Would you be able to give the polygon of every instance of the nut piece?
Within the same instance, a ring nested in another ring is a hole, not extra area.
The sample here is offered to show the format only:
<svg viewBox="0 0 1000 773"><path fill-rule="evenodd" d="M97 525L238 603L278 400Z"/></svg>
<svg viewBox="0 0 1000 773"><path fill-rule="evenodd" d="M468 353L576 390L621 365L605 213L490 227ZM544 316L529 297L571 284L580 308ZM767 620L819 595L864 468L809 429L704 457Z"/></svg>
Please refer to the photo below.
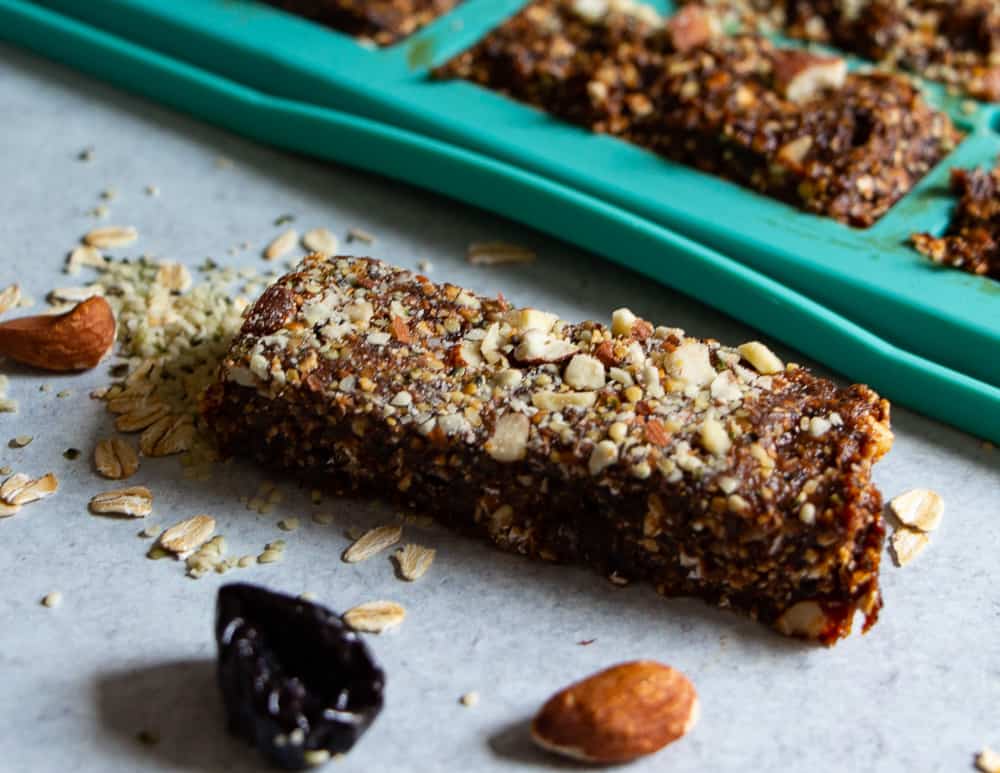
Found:
<svg viewBox="0 0 1000 773"><path fill-rule="evenodd" d="M905 566L924 550L929 543L929 537L923 532L903 527L896 530L892 535L890 543L896 564L900 567Z"/></svg>
<svg viewBox="0 0 1000 773"><path fill-rule="evenodd" d="M83 236L83 240L86 245L97 248L111 248L129 246L138 239L138 231L133 226L107 226L93 229Z"/></svg>
<svg viewBox="0 0 1000 773"><path fill-rule="evenodd" d="M346 624L356 631L378 634L397 626L405 619L405 609L400 604L389 601L373 601L356 606L344 613L342 618Z"/></svg>
<svg viewBox="0 0 1000 773"><path fill-rule="evenodd" d="M495 426L493 434L485 445L486 452L495 460L502 463L508 463L520 460L525 457L530 429L529 419L525 415L518 413L507 413L500 417Z"/></svg>
<svg viewBox="0 0 1000 773"><path fill-rule="evenodd" d="M58 315L40 315L19 318L0 324L0 354L22 363L53 371L66 371L87 370L97 365L110 349L114 341L116 327L114 315L105 298L94 296L80 303L68 312Z"/></svg>
<svg viewBox="0 0 1000 773"><path fill-rule="evenodd" d="M944 507L943 499L934 491L927 489L915 489L895 497L890 503L890 507L893 514L905 526L924 532L931 532L939 526L943 515Z"/></svg>
<svg viewBox="0 0 1000 773"><path fill-rule="evenodd" d="M513 352L514 356L519 362L532 365L548 363L558 363L571 357L578 351L578 347L567 341L549 335L540 330L530 329L523 333L521 340Z"/></svg>
<svg viewBox="0 0 1000 773"><path fill-rule="evenodd" d="M565 370L564 379L573 389L586 390L594 390L602 388L605 384L605 366L600 360L593 356L584 354L576 354L570 361Z"/></svg>
<svg viewBox="0 0 1000 773"><path fill-rule="evenodd" d="M698 5L685 5L666 21L666 29L674 48L681 53L687 52L704 44L721 33L721 26L717 18L705 8Z"/></svg>
<svg viewBox="0 0 1000 773"><path fill-rule="evenodd" d="M839 57L822 56L804 51L783 50L778 52L774 60L774 72L775 84L779 92L790 101L799 103L807 101L819 95L826 90L843 88L847 75L846 61Z"/></svg>
<svg viewBox="0 0 1000 773"><path fill-rule="evenodd" d="M0 500L7 505L16 507L33 502L54 494L58 489L58 480L53 473L49 473L37 479L33 479L22 473L16 473L6 480L0 488Z"/></svg>
<svg viewBox="0 0 1000 773"><path fill-rule="evenodd" d="M94 450L95 467L103 477L116 480L128 478L138 470L139 464L139 458L132 445L122 438L114 437L99 441Z"/></svg>
<svg viewBox="0 0 1000 773"><path fill-rule="evenodd" d="M369 530L356 540L343 554L343 561L353 563L365 560L378 553L399 541L402 535L402 530L401 526L386 525Z"/></svg>
<svg viewBox="0 0 1000 773"><path fill-rule="evenodd" d="M737 348L742 357L759 373L763 375L770 375L778 373L784 370L784 363L765 345L757 341L752 341L742 344Z"/></svg>
<svg viewBox="0 0 1000 773"><path fill-rule="evenodd" d="M91 512L95 514L108 515L122 515L134 518L140 518L150 514L152 510L153 496L148 488L140 486L112 490L95 495L90 501L89 506Z"/></svg>
<svg viewBox="0 0 1000 773"><path fill-rule="evenodd" d="M280 258L284 256L294 248L299 239L298 232L294 229L289 229L284 232L271 241L264 251L264 258L268 260L272 260Z"/></svg>
<svg viewBox="0 0 1000 773"><path fill-rule="evenodd" d="M159 540L159 546L180 558L184 558L203 544L211 537L215 529L215 520L209 515L198 515L182 521L164 531Z"/></svg>
<svg viewBox="0 0 1000 773"><path fill-rule="evenodd" d="M304 247L312 252L322 253L329 256L336 255L339 245L337 237L329 230L322 227L309 230L302 236L302 243Z"/></svg>
<svg viewBox="0 0 1000 773"><path fill-rule="evenodd" d="M785 610L776 622L776 629L784 635L816 640L820 639L828 626L829 622L822 608L818 602L810 600L798 602Z"/></svg>
<svg viewBox="0 0 1000 773"><path fill-rule="evenodd" d="M394 557L398 565L400 576L406 581L414 581L423 576L430 567L436 555L436 550L413 544L408 544L396 551Z"/></svg>
<svg viewBox="0 0 1000 773"><path fill-rule="evenodd" d="M190 449L195 435L195 428L192 418L187 415L168 415L159 419L145 429L140 437L140 450L146 457L161 457L173 454L181 453Z"/></svg>
<svg viewBox="0 0 1000 773"><path fill-rule="evenodd" d="M566 688L549 699L532 721L532 738L543 748L584 762L602 764L623 763L654 752L685 735L697 721L700 706L694 686L684 675L672 668L653 661L635 661L614 666Z"/></svg>

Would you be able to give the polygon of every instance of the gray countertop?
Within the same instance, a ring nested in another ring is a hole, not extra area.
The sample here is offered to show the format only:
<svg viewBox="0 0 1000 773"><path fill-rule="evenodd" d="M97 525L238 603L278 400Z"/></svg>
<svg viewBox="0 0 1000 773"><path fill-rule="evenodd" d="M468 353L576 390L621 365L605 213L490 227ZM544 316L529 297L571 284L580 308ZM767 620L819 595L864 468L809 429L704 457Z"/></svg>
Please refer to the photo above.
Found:
<svg viewBox="0 0 1000 773"><path fill-rule="evenodd" d="M903 570L884 561L885 612L874 630L827 650L788 641L735 615L689 600L663 600L646 587L617 588L587 570L536 564L437 529L411 529L408 537L438 549L437 562L419 583L397 581L386 555L354 566L340 562L347 527L377 525L394 515L380 503L328 500L335 526L311 524L308 496L291 481L280 481L287 497L272 515L259 515L242 507L238 496L253 494L266 472L238 464L219 466L211 482L183 481L176 458L146 461L132 482L148 485L158 497L152 521L163 525L200 512L214 514L234 553L255 552L280 535L289 542L285 562L192 581L177 562L147 561L139 524L94 518L85 511L89 496L109 486L92 472L90 455L95 439L110 432L109 418L87 392L108 380L106 366L79 376L44 376L4 364L20 413L0 416L0 464L39 474L52 470L63 480L59 494L0 522L3 580L0 592L0 769L12 771L257 770L257 755L226 735L214 680L213 605L216 586L235 577L295 593L310 591L337 610L380 597L400 601L409 611L401 629L370 640L388 675L387 707L363 741L332 770L497 771L561 767L527 741L526 722L549 693L601 667L630 658L656 658L682 669L696 683L704 707L701 722L688 737L630 771L966 771L981 745L1000 747L1000 455L975 439L896 407L896 444L875 475L887 498L917 485L936 489L946 500L945 519L926 552ZM478 210L367 174L265 149L9 48L0 48L0 286L16 281L40 301L48 289L71 281L60 273L65 254L96 221L89 213L105 188L118 190L106 222L138 226L141 237L133 250L197 265L208 255L227 265L264 267L259 250L276 232L275 217L293 212L297 227L362 228L378 236L369 253L404 266L432 261L432 277L552 310L570 319L608 317L612 309L626 305L646 318L734 344L758 335L698 303L573 248ZM468 242L495 238L530 246L540 257L531 265L484 268L463 261ZM62 606L48 610L38 600L53 589L65 594ZM283 535L275 522L301 515L303 528ZM36 439L22 450L8 449L6 439L24 433ZM478 706L466 709L457 699L473 689L482 695ZM140 729L160 734L155 747L134 740ZM254 248L230 257L226 249L247 240ZM61 456L68 446L85 450L76 462ZM76 160L86 146L95 148L91 162ZM803 363L809 358L778 347L780 354ZM160 187L160 197L144 195L146 184Z"/></svg>

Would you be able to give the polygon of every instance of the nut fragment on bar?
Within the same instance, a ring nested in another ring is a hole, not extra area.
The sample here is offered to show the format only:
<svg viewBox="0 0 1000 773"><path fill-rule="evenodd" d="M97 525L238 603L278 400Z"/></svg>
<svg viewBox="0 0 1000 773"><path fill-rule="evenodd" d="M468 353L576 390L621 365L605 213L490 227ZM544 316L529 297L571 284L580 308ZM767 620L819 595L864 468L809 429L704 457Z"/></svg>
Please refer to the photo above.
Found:
<svg viewBox="0 0 1000 773"><path fill-rule="evenodd" d="M103 515L121 515L133 518L141 518L152 513L153 495L148 488L140 486L125 488L100 493L91 498L89 506L92 513Z"/></svg>
<svg viewBox="0 0 1000 773"><path fill-rule="evenodd" d="M699 700L693 684L679 671L654 661L636 661L611 667L564 689L548 700L532 721L531 736L544 749L590 764L614 764L625 763L657 751L687 734L699 718Z"/></svg>
<svg viewBox="0 0 1000 773"><path fill-rule="evenodd" d="M774 75L777 88L784 97L793 102L802 103L821 96L826 91L843 88L847 75L846 61L839 57L820 56L809 52L793 50L786 50L774 59Z"/></svg>
<svg viewBox="0 0 1000 773"><path fill-rule="evenodd" d="M404 620L406 613L404 607L397 603L389 601L374 601L361 604L350 609L343 614L343 619L346 624L356 631L378 634L400 625Z"/></svg>
<svg viewBox="0 0 1000 773"><path fill-rule="evenodd" d="M209 515L198 515L184 520L165 530L159 539L158 544L161 548L174 554L179 558L185 558L210 539L215 529L215 520Z"/></svg>
<svg viewBox="0 0 1000 773"><path fill-rule="evenodd" d="M799 367L759 373L739 350L632 317L619 334L597 322L570 323L534 310L513 308L502 298L483 297L371 259L311 256L270 287L247 313L243 326L203 402L203 415L225 452L251 455L272 469L289 469L336 486L381 496L514 552L549 560L587 564L619 581L645 580L664 595L695 595L773 626L795 603L813 601L823 618L810 630L827 645L848 633L857 610L873 625L879 609L878 570L885 532L880 495L871 480L871 467L891 446L888 403L865 386L840 387ZM555 361L520 360L515 352L539 332L577 354ZM604 383L582 390L565 381L575 355L593 357L606 366ZM413 322L408 344L388 334L401 311ZM496 355L492 363L481 353L487 342Z"/></svg>

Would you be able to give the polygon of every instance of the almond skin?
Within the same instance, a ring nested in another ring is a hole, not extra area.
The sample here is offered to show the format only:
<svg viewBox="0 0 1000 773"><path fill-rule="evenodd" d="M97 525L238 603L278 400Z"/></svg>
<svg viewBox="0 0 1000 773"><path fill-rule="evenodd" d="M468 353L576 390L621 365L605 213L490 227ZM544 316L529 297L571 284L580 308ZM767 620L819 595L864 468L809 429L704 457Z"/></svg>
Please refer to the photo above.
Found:
<svg viewBox="0 0 1000 773"><path fill-rule="evenodd" d="M581 761L601 764L624 763L657 751L686 734L697 721L699 711L698 696L692 683L679 671L654 661L634 661L614 666L567 687L548 700L533 720L531 731L533 739L544 749Z"/></svg>
<svg viewBox="0 0 1000 773"><path fill-rule="evenodd" d="M25 364L52 371L80 371L95 367L108 352L114 343L116 325L114 315L107 301L102 297L94 296L78 304L70 311L60 315L40 315L19 318L0 324L0 354Z"/></svg>

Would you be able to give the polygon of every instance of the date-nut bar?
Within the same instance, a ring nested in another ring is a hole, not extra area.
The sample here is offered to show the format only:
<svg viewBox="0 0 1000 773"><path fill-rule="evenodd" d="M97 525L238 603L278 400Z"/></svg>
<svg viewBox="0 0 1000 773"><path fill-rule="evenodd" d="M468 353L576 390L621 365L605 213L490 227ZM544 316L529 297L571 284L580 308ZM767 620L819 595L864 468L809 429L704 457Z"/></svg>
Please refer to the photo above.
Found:
<svg viewBox="0 0 1000 773"><path fill-rule="evenodd" d="M299 471L337 489L349 487L392 497L455 528L487 537L499 547L552 561L590 564L616 582L647 580L663 595L693 595L743 612L783 632L832 643L849 633L856 609L873 625L879 609L878 570L884 535L880 494L870 480L871 465L890 448L889 404L866 386L842 387L780 360L760 342L731 348L650 323L623 309L616 311L610 328L596 322L568 323L552 314L481 296L374 260L313 255L266 290L246 314L245 322L204 401L203 411L227 452L249 454L267 465Z"/></svg>

